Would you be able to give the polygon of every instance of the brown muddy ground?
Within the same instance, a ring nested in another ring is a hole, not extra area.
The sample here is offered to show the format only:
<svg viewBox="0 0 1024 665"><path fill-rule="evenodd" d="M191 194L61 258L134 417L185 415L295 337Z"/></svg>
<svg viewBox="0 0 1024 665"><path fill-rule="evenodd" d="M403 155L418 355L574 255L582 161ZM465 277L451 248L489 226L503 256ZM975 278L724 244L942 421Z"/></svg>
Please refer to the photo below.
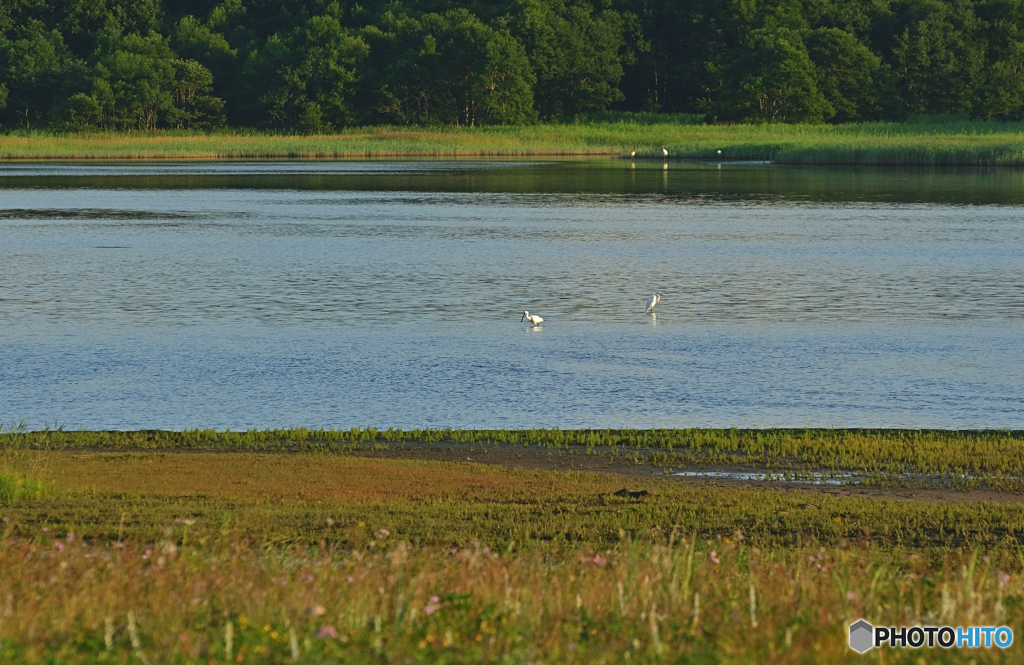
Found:
<svg viewBox="0 0 1024 665"><path fill-rule="evenodd" d="M357 456L370 458L466 462L541 470L600 472L621 475L627 488L629 478L667 477L659 467L645 463L637 463L596 449L588 455L584 449L551 450L535 448L499 446L487 447L452 444L406 444L406 446L375 450L364 448L349 453ZM699 479L691 477L675 479L683 483L710 483L728 486L776 487L825 494L866 498L958 503L984 501L1000 503L1024 503L1024 495L980 489L964 491L941 487L883 487L852 485L829 485L736 479ZM759 469L734 467L708 467L689 471L756 471Z"/></svg>

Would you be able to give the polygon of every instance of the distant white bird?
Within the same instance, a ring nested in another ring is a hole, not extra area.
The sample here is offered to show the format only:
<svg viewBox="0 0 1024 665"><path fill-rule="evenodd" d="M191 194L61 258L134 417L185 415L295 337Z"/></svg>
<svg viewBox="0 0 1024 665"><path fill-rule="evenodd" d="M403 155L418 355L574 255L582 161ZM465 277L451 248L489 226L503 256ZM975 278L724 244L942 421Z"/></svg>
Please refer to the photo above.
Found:
<svg viewBox="0 0 1024 665"><path fill-rule="evenodd" d="M663 147L663 156L667 157L669 153L668 153L667 149Z"/></svg>
<svg viewBox="0 0 1024 665"><path fill-rule="evenodd" d="M659 303L661 299L663 294L660 292L656 292L649 297L645 304L645 308L644 313L653 313L653 308Z"/></svg>
<svg viewBox="0 0 1024 665"><path fill-rule="evenodd" d="M524 311L523 317L521 318L521 322L524 320L528 320L535 326L536 326L543 322L544 319L539 316L535 315L530 315L528 311Z"/></svg>
<svg viewBox="0 0 1024 665"><path fill-rule="evenodd" d="M636 154L635 150L631 152L631 159L635 158L635 154Z"/></svg>
<svg viewBox="0 0 1024 665"><path fill-rule="evenodd" d="M720 154L723 152L719 149L718 151L717 149L717 153Z"/></svg>

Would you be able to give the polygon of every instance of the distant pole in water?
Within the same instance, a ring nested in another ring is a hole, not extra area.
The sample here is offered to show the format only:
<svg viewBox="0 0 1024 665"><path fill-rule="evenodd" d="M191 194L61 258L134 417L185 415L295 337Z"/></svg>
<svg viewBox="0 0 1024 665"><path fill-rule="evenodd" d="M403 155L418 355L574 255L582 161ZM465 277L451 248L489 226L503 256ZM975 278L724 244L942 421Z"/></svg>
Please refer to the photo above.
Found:
<svg viewBox="0 0 1024 665"><path fill-rule="evenodd" d="M537 326L545 320L539 316L535 315L530 315L528 311L524 311L523 317L521 318L521 322L527 320L531 322L534 326Z"/></svg>
<svg viewBox="0 0 1024 665"><path fill-rule="evenodd" d="M649 297L645 304L645 308L644 313L653 313L653 309L658 303L661 299L663 294L660 292L656 292Z"/></svg>

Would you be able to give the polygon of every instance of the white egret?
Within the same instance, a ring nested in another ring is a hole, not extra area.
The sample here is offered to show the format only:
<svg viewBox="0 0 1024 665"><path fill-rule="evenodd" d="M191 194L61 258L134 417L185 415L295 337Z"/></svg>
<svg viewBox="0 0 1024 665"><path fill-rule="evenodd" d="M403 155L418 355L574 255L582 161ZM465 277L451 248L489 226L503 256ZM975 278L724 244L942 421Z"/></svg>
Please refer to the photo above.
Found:
<svg viewBox="0 0 1024 665"><path fill-rule="evenodd" d="M656 292L649 297L645 304L644 314L649 312L653 314L653 308L659 303L661 299L663 294L660 292Z"/></svg>
<svg viewBox="0 0 1024 665"><path fill-rule="evenodd" d="M636 152L635 150L631 152L631 159L634 159L636 154Z"/></svg>
<svg viewBox="0 0 1024 665"><path fill-rule="evenodd" d="M523 317L521 318L521 322L524 320L528 320L535 326L537 326L545 320L539 316L535 315L530 315L528 311L524 311Z"/></svg>
<svg viewBox="0 0 1024 665"><path fill-rule="evenodd" d="M717 149L717 154L721 154L722 152L720 148L718 151Z"/></svg>
<svg viewBox="0 0 1024 665"><path fill-rule="evenodd" d="M667 157L669 153L668 153L667 149L663 147L663 156Z"/></svg>

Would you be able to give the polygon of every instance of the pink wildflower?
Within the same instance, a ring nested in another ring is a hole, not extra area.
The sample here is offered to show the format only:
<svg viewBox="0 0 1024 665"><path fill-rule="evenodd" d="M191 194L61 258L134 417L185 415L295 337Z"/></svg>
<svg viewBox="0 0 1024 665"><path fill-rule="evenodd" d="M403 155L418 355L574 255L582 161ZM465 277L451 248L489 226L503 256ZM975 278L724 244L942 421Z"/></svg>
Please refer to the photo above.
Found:
<svg viewBox="0 0 1024 665"><path fill-rule="evenodd" d="M55 541L54 543L54 547L61 553L64 549L64 543L60 541Z"/></svg>
<svg viewBox="0 0 1024 665"><path fill-rule="evenodd" d="M593 562L598 565L602 565L605 563L605 559L603 559L599 554L594 557Z"/></svg>
<svg viewBox="0 0 1024 665"><path fill-rule="evenodd" d="M851 591L847 592L846 597L849 600L855 600L857 599L857 595L854 591Z"/></svg>
<svg viewBox="0 0 1024 665"><path fill-rule="evenodd" d="M382 538L386 537L390 535L390 531L388 529L383 528L376 530L375 535L378 538Z"/></svg>
<svg viewBox="0 0 1024 665"><path fill-rule="evenodd" d="M333 638L337 638L337 631L333 625L320 626L314 633L314 636L319 639Z"/></svg>
<svg viewBox="0 0 1024 665"><path fill-rule="evenodd" d="M712 551L709 556L710 560L714 563L719 565L720 561L716 551Z"/></svg>
<svg viewBox="0 0 1024 665"><path fill-rule="evenodd" d="M73 532L69 532L66 537L67 542L73 542L75 538L75 533Z"/></svg>

